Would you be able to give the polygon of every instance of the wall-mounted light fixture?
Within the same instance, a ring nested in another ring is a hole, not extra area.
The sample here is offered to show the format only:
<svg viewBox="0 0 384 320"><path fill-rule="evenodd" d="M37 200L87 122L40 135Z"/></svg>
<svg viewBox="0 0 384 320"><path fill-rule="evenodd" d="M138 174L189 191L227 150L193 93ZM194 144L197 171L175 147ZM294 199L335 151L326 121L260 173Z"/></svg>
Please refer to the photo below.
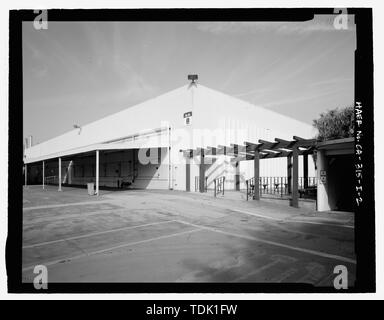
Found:
<svg viewBox="0 0 384 320"><path fill-rule="evenodd" d="M76 124L75 124L72 126L76 129L80 129L79 130L78 134L80 135L82 129L81 126L80 126Z"/></svg>

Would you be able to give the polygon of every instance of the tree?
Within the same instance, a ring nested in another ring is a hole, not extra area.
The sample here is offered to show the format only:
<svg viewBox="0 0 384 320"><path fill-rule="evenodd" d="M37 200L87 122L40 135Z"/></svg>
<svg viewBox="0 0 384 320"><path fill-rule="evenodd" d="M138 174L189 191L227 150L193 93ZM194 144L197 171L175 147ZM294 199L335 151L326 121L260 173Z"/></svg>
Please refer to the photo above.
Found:
<svg viewBox="0 0 384 320"><path fill-rule="evenodd" d="M327 140L337 139L350 137L354 137L354 110L353 106L352 106L341 109L336 108L320 114L319 118L313 121L313 125L318 131L317 139L322 141Z"/></svg>

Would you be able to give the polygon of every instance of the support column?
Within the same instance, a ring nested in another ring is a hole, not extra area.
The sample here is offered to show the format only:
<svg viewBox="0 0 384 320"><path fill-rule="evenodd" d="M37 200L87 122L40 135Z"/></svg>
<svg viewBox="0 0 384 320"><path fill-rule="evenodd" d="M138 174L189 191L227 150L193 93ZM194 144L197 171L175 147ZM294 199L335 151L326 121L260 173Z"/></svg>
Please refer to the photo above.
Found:
<svg viewBox="0 0 384 320"><path fill-rule="evenodd" d="M308 188L308 154L304 154L303 157L303 170L304 184L304 188Z"/></svg>
<svg viewBox="0 0 384 320"><path fill-rule="evenodd" d="M62 191L61 185L62 181L61 170L61 157L59 157L59 165L58 163L59 167L59 179L58 183L59 183L58 191Z"/></svg>
<svg viewBox="0 0 384 320"><path fill-rule="evenodd" d="M324 150L318 150L316 159L317 175L317 211L327 211L332 209L329 203L328 194L328 187L327 180L326 176L328 168L328 163L327 158ZM326 178L322 178L322 176L325 177Z"/></svg>
<svg viewBox="0 0 384 320"><path fill-rule="evenodd" d="M138 158L138 156L136 156L136 149L133 149L132 152L132 163L133 177L132 182L134 183L136 176L135 177L136 167L136 158ZM168 180L169 178L169 170L168 172Z"/></svg>
<svg viewBox="0 0 384 320"><path fill-rule="evenodd" d="M42 181L43 189L45 189L45 161L43 161L42 176Z"/></svg>
<svg viewBox="0 0 384 320"><path fill-rule="evenodd" d="M190 155L187 155L186 160L186 191L189 192L190 192Z"/></svg>
<svg viewBox="0 0 384 320"><path fill-rule="evenodd" d="M25 186L26 188L27 185L27 181L28 175L27 168L27 164L25 164L24 168L25 182L24 180Z"/></svg>
<svg viewBox="0 0 384 320"><path fill-rule="evenodd" d="M287 157L287 176L288 194L291 194L292 190L292 156L290 155L288 156Z"/></svg>
<svg viewBox="0 0 384 320"><path fill-rule="evenodd" d="M299 207L298 204L298 150L295 146L292 151L292 158L293 162L292 169L292 195L291 206L298 208Z"/></svg>
<svg viewBox="0 0 384 320"><path fill-rule="evenodd" d="M201 193L205 192L205 172L204 153L204 149L201 149L200 151L201 155L200 157L199 174L199 190Z"/></svg>
<svg viewBox="0 0 384 320"><path fill-rule="evenodd" d="M98 197L99 193L99 150L96 150L96 156L95 177L96 183L95 190L96 188L95 192Z"/></svg>
<svg viewBox="0 0 384 320"><path fill-rule="evenodd" d="M256 200L260 200L259 179L259 175L260 177L259 170L259 151L257 150L255 150L254 163L254 194L253 199Z"/></svg>

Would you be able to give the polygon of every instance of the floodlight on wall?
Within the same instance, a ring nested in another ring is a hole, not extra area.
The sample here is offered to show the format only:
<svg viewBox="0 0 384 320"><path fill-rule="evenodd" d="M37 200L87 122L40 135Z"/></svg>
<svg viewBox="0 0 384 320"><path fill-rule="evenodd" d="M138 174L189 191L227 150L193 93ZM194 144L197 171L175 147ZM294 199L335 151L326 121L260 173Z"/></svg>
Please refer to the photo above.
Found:
<svg viewBox="0 0 384 320"><path fill-rule="evenodd" d="M76 129L80 129L79 130L78 134L80 134L82 129L81 126L80 126L76 124L75 124L72 126Z"/></svg>

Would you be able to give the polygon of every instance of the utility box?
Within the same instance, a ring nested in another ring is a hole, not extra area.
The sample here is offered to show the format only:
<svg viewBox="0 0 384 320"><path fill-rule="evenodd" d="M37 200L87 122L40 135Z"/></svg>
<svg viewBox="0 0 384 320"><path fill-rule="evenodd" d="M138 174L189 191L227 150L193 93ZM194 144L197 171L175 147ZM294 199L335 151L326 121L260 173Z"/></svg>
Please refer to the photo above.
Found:
<svg viewBox="0 0 384 320"><path fill-rule="evenodd" d="M94 183L87 183L88 194L90 195L94 195L95 194L94 187Z"/></svg>

